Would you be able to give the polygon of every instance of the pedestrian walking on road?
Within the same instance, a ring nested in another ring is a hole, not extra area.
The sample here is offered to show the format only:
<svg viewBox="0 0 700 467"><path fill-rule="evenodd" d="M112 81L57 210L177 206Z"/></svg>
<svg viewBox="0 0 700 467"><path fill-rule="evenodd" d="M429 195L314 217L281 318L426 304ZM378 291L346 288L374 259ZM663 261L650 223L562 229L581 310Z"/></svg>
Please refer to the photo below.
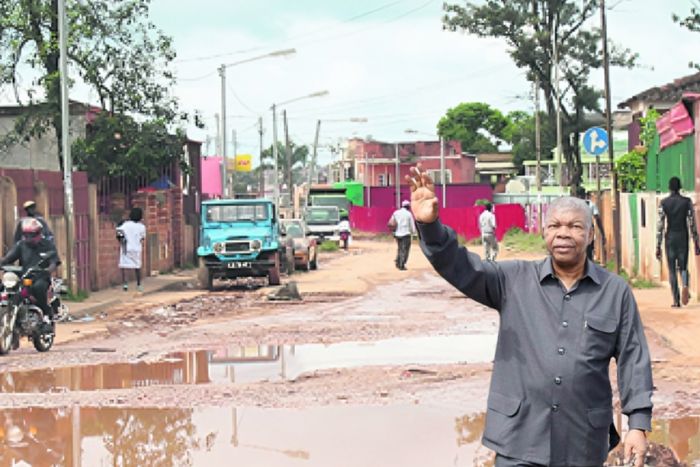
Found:
<svg viewBox="0 0 700 467"><path fill-rule="evenodd" d="M143 244L146 234L146 229L142 221L143 213L140 208L131 208L129 219L117 227L117 238L120 243L119 267L121 271L124 292L128 290L127 270L133 270L136 278L137 288L139 292L143 292L143 287L141 283L141 271Z"/></svg>
<svg viewBox="0 0 700 467"><path fill-rule="evenodd" d="M629 429L624 442L625 459L636 467L642 467L647 447L646 434L651 428L653 386L649 351L634 295L625 280L587 259L586 248L592 237L592 216L584 201L571 197L559 198L548 207L544 235L549 255L544 260L495 262L483 261L458 243L454 230L441 224L433 180L418 167L410 168L411 207L416 220L423 252L439 274L468 297L499 312L500 324L482 443L497 453L495 466L603 466L610 450L621 441L613 423L612 389L609 374L610 360L615 358L617 365L617 383L622 411L628 418Z"/></svg>
<svg viewBox="0 0 700 467"><path fill-rule="evenodd" d="M484 253L486 261L495 261L497 255L499 251L498 242L496 236L496 218L493 212L493 205L490 203L486 203L485 209L479 217L479 228L481 233L482 243L484 246Z"/></svg>
<svg viewBox="0 0 700 467"><path fill-rule="evenodd" d="M42 225L42 235L44 239L55 245L54 235L51 230L45 218L41 216L37 210L36 201L30 200L23 203L23 208L25 212L25 218L34 218ZM23 239L22 224L22 218L16 225L14 236L14 243L17 243Z"/></svg>
<svg viewBox="0 0 700 467"><path fill-rule="evenodd" d="M397 243L397 254L395 262L396 267L400 270L406 270L406 263L408 259L411 245L411 236L416 234L416 229L414 220L410 210L410 201L404 200L401 208L393 212L388 224L393 233Z"/></svg>
<svg viewBox="0 0 700 467"><path fill-rule="evenodd" d="M591 212L592 218L600 233L603 249L605 249L606 243L606 236L604 230L602 221L600 216L600 212L597 206L590 198L590 193L586 191L584 187L579 187L577 191L578 198L585 200L586 203ZM594 258L595 233L594 231L594 237L587 248L587 258L593 260Z"/></svg>
<svg viewBox="0 0 700 467"><path fill-rule="evenodd" d="M662 258L661 243L665 238L665 249L673 301L672 307L679 307L688 304L690 296L689 291L689 276L687 268L688 260L688 232L692 235L695 247L695 256L700 255L700 247L693 205L691 199L680 194L681 184L679 177L672 177L669 181L670 195L661 201L658 215L656 257L660 262ZM678 273L680 273L682 282L682 291L679 291L678 282Z"/></svg>

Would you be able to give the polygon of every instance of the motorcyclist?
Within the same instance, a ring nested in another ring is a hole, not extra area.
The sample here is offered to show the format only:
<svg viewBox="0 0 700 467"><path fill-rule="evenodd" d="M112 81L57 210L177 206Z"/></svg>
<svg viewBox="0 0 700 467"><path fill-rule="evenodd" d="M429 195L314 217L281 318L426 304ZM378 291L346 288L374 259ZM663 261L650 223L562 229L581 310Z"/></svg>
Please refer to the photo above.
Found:
<svg viewBox="0 0 700 467"><path fill-rule="evenodd" d="M30 295L36 300L36 304L43 311L45 318L44 324L54 331L53 311L48 302L48 290L51 280L51 273L55 271L60 261L55 245L44 237L42 223L35 218L29 217L21 220L22 239L0 260L0 267L19 260L23 275L29 268L37 268L37 272L32 275L33 283L29 290Z"/></svg>
<svg viewBox="0 0 700 467"><path fill-rule="evenodd" d="M54 244L55 244L54 236L46 220L38 213L36 203L35 201L30 200L22 204L26 214L26 218L33 218L39 221L42 226L42 231L44 238ZM23 218L18 223L15 229L14 238L14 243L17 243L22 240L22 227L21 225Z"/></svg>
<svg viewBox="0 0 700 467"><path fill-rule="evenodd" d="M344 248L346 249L350 242L351 234L351 228L348 216L346 215L341 215L340 221L338 225L338 229L343 240ZM344 234L346 237L348 238L344 238Z"/></svg>

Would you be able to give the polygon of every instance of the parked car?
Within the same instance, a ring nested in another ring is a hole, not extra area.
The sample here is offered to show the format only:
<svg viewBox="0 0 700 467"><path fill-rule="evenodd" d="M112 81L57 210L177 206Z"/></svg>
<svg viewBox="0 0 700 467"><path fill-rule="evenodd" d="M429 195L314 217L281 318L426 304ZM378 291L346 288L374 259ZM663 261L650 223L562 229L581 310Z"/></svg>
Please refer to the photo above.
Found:
<svg viewBox="0 0 700 467"><path fill-rule="evenodd" d="M197 252L199 259L199 277L201 285L211 290L214 278L233 279L241 277L267 277L270 285L279 285L281 272L291 273L294 269L293 249L288 242L279 235L279 227L274 205L271 201L263 199L224 199L203 202L201 208L201 220L200 243Z"/></svg>
<svg viewBox="0 0 700 467"><path fill-rule="evenodd" d="M294 258L295 266L299 269L305 270L318 269L318 244L316 240L307 236L308 228L302 219L284 219L280 221L281 225L281 233L284 238L293 239Z"/></svg>

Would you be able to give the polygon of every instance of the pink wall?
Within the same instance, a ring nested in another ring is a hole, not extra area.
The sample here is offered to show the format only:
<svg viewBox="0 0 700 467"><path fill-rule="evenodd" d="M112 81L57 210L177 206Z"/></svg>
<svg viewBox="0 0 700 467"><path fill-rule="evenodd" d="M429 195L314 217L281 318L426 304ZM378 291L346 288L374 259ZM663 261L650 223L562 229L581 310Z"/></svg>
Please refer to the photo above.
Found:
<svg viewBox="0 0 700 467"><path fill-rule="evenodd" d="M482 199L493 200L492 190L490 184L448 184L446 188L447 200L447 207L451 208L472 207L477 200ZM396 190L394 186L389 187L371 187L369 195L367 188L365 188L364 199L365 206L374 207L396 208ZM401 195L399 199L404 200L410 199L410 188L406 185L400 185L400 191ZM442 190L441 185L436 185L436 193L442 207Z"/></svg>
<svg viewBox="0 0 700 467"><path fill-rule="evenodd" d="M443 223L451 227L460 235L468 239L480 237L478 226L478 217L484 209L481 205L472 207L446 208L440 210L440 218ZM395 209L391 207L374 207L368 208L352 206L350 216L352 228L361 231L379 233L389 233L386 226L387 222ZM497 223L497 237L500 241L506 232L514 227L525 231L525 210L520 204L500 204L494 206Z"/></svg>
<svg viewBox="0 0 700 467"><path fill-rule="evenodd" d="M222 193L222 187L221 164L222 158L217 156L213 156L209 157L202 157L201 162L201 180L202 194L210 196L220 196Z"/></svg>

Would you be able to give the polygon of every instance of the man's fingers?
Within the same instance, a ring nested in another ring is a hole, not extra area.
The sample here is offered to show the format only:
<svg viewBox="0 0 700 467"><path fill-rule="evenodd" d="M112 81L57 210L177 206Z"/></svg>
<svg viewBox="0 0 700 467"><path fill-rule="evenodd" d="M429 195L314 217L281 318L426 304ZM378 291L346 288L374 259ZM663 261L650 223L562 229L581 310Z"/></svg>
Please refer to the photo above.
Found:
<svg viewBox="0 0 700 467"><path fill-rule="evenodd" d="M632 461L633 447L632 443L628 442L625 442L624 449L624 460L625 464L629 464Z"/></svg>

